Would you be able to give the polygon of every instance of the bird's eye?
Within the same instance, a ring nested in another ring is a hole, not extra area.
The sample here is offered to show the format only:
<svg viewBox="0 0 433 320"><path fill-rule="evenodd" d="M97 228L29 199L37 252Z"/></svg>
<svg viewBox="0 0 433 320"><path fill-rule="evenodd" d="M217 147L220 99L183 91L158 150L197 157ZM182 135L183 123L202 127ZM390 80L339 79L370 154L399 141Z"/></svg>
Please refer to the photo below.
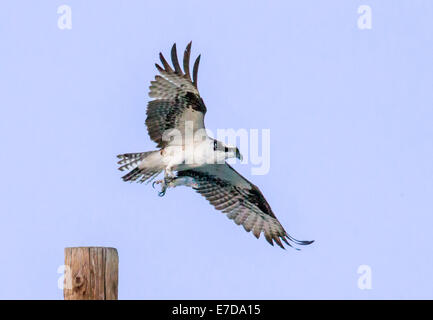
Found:
<svg viewBox="0 0 433 320"><path fill-rule="evenodd" d="M218 141L214 140L214 151L218 150L217 149L217 142Z"/></svg>
<svg viewBox="0 0 433 320"><path fill-rule="evenodd" d="M224 151L226 152L224 153L228 153L229 150L228 147L225 147Z"/></svg>

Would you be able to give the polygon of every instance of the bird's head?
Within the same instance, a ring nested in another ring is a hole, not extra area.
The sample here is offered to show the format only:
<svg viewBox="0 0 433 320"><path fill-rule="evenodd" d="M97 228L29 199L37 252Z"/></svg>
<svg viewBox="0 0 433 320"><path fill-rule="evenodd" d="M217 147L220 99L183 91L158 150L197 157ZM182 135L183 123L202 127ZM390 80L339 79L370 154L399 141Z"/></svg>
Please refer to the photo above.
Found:
<svg viewBox="0 0 433 320"><path fill-rule="evenodd" d="M214 151L216 152L224 155L224 159L235 158L239 159L241 162L243 159L243 157L239 150L236 146L233 146L227 145L217 140L213 140L214 147Z"/></svg>

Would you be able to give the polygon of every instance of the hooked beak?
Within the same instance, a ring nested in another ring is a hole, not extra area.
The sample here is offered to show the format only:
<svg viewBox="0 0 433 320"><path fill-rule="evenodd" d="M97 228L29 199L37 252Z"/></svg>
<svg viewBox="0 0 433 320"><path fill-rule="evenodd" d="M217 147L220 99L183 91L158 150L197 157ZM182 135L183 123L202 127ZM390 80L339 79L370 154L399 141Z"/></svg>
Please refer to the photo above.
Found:
<svg viewBox="0 0 433 320"><path fill-rule="evenodd" d="M241 161L243 161L243 157L241 153L240 155L239 149L236 149L236 158L237 158Z"/></svg>

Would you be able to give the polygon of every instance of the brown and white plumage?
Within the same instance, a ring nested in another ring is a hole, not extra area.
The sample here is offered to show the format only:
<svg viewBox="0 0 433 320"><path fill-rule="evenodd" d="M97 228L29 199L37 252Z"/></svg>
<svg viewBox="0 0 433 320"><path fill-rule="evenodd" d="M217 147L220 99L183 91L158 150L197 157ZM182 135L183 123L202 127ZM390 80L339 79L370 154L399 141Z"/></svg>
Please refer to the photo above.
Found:
<svg viewBox="0 0 433 320"><path fill-rule="evenodd" d="M221 142L206 136L204 141L197 142L185 140L187 124L192 125L193 133L205 128L204 117L207 109L199 93L197 86L198 69L200 56L194 62L192 77L189 68L191 48L190 42L184 53L182 70L178 60L175 43L171 49L172 68L160 52L159 56L163 67L156 64L159 73L151 83L149 95L153 99L148 103L146 123L149 135L161 150L137 153L128 153L119 155L119 170L132 170L121 178L125 181L134 181L141 182L150 181L164 169L165 179L153 183L162 183L162 189L159 195L164 195L167 188L183 185L191 187L206 198L216 209L220 210L236 223L259 238L262 233L270 244L277 243L280 247L284 248L283 242L288 245L308 245L314 241L299 241L288 235L276 217L260 190L224 161L232 157L241 158L238 148L227 146ZM183 154L179 155L190 142L194 150L194 159L205 159L204 163L189 163ZM167 133L177 129L182 138L180 144L182 148L172 149L180 143L166 138ZM179 150L175 156L170 157L166 154L173 154L174 150ZM172 175L172 170L176 171L178 175ZM215 162L209 160L222 159Z"/></svg>
<svg viewBox="0 0 433 320"><path fill-rule="evenodd" d="M173 129L178 129L184 138L185 130L185 121L191 121L193 125L193 132L199 129L204 129L204 116L206 112L206 107L198 92L197 85L197 80L200 57L199 55L194 64L192 79L189 70L189 65L191 46L191 41L185 50L183 62L184 70L183 72L177 59L176 44L172 47L171 54L174 70L167 62L161 52L159 56L164 69L159 64L155 64L160 74L155 76L155 80L151 82L149 96L155 99L148 103L146 124L148 129L148 133L152 140L156 142L161 149L169 143L163 140L163 133Z"/></svg>
<svg viewBox="0 0 433 320"><path fill-rule="evenodd" d="M282 241L291 247L293 243L299 245L308 245L314 241L302 241L292 238L284 229L274 214L270 206L257 186L253 184L241 175L228 164L224 164L212 164L188 170L178 172L178 177L192 177L196 184L193 188L204 197L218 210L224 213L238 225L242 225L247 232L252 232L257 239L262 232L266 240L273 246L273 241L282 248L284 248Z"/></svg>

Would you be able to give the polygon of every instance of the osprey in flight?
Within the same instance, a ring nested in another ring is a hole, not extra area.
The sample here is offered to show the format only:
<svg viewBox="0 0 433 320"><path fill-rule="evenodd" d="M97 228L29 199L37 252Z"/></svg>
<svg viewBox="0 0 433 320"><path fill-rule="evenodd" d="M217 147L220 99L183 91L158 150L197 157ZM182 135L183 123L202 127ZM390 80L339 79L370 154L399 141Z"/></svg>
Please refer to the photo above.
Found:
<svg viewBox="0 0 433 320"><path fill-rule="evenodd" d="M172 68L160 52L159 56L163 67L156 64L159 73L151 83L149 95L153 99L148 103L146 124L150 138L156 143L159 150L139 153L128 153L119 155L119 171L132 170L121 178L125 181L150 182L164 170L164 179L152 183L161 185L160 197L164 195L167 189L182 185L191 187L206 198L217 209L224 213L237 224L243 226L247 232L251 232L259 239L261 232L270 244L276 243L284 249L283 242L289 245L307 245L313 242L296 240L285 231L259 189L224 161L229 158L243 159L238 148L233 146L229 146L208 136L205 131L204 118L207 109L197 89L197 78L200 55L195 61L191 78L189 62L191 47L191 41L186 48L183 59L183 70L179 65L175 43L171 51Z"/></svg>

